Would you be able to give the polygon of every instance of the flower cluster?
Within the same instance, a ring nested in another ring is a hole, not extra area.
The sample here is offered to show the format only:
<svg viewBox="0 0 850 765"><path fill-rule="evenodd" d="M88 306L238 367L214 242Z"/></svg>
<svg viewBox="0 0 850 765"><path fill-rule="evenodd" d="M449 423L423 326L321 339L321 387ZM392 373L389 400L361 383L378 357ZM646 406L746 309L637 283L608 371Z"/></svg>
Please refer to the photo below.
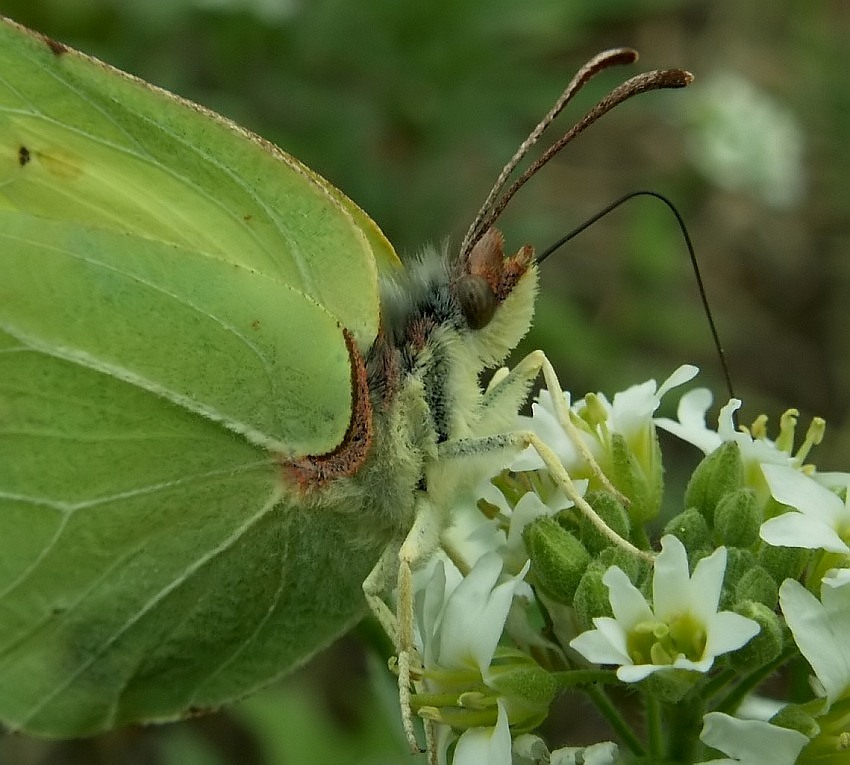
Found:
<svg viewBox="0 0 850 765"><path fill-rule="evenodd" d="M702 388L682 395L676 420L656 416L663 396L693 378L698 370L685 365L658 387L653 380L607 398L599 392L574 402L558 390L541 390L530 418L520 418L518 428L529 433L529 446L477 489L477 503L460 507L442 545L447 554L417 577L416 612L420 659L412 708L435 732L435 759L459 765L486 763L776 763L850 763L850 474L820 473L805 460L824 434L824 422L816 419L796 445L797 412L783 414L776 440L770 440L763 416L746 429L733 425L740 402L734 399L721 408L716 429L705 424L712 396ZM609 724L611 741L552 750L535 733L559 693L575 704L582 693ZM698 447L704 453L681 499L665 498L659 428ZM541 442L561 461L573 482L560 481L535 447ZM812 670L809 696L803 699L792 678ZM584 508L589 508L611 533L601 533Z"/></svg>

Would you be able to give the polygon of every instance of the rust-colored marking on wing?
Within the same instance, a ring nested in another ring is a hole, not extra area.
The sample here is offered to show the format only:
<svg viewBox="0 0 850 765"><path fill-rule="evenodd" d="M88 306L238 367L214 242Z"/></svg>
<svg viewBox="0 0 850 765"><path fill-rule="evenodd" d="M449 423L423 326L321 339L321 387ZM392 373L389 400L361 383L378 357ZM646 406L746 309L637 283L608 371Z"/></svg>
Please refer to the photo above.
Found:
<svg viewBox="0 0 850 765"><path fill-rule="evenodd" d="M342 442L332 451L322 455L309 455L292 462L283 462L282 467L287 478L305 493L321 488L334 479L355 475L367 458L372 440L373 411L371 402L365 361L349 332L343 329L351 365L352 413L349 425Z"/></svg>
<svg viewBox="0 0 850 765"><path fill-rule="evenodd" d="M48 47L55 56L60 56L68 52L69 49L63 44L44 35L40 35Z"/></svg>

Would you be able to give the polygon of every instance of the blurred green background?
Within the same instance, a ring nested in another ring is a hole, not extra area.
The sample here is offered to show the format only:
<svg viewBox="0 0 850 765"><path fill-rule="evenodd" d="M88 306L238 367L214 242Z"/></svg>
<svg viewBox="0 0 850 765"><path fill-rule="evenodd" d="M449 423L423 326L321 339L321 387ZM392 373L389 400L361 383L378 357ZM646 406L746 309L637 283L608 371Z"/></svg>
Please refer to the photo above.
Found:
<svg viewBox="0 0 850 765"><path fill-rule="evenodd" d="M0 13L223 113L280 145L335 183L373 216L403 256L430 241L457 244L502 166L584 60L602 48L627 44L642 51L641 68L684 67L698 78L689 90L644 95L603 119L526 186L499 221L511 250L527 242L541 249L621 194L644 187L665 193L679 206L693 237L738 396L744 399L743 423L764 410L775 424L785 407L799 407L804 425L815 414L828 418L827 439L814 455L822 469L847 469L850 450L850 309L850 79L846 75L850 5L843 1L739 0L409 0L0 0ZM683 362L697 363L721 404L726 394L681 237L670 213L658 203L641 198L607 217L545 264L535 330L521 351L541 346L555 363L565 387L580 395L589 390L613 391L651 377L661 380ZM284 683L220 715L159 728L124 731L88 741L52 745L11 736L0 740L0 763L177 763L189 765L413 762L399 739L385 673L373 671L354 641L347 641ZM570 697L548 728L555 744L593 741ZM584 92L553 129L563 131L608 88L637 69L608 72ZM673 454L671 483L677 482L676 464L694 465L694 450Z"/></svg>

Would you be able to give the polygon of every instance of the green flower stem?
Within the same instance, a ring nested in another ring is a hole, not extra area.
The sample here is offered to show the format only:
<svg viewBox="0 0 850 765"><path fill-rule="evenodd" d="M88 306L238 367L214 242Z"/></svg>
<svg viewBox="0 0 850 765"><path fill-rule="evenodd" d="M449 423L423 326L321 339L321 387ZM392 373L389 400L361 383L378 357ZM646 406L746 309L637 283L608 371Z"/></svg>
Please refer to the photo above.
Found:
<svg viewBox="0 0 850 765"><path fill-rule="evenodd" d="M574 688L580 686L588 686L596 684L601 685L619 683L617 678L615 672L609 670L589 669L561 671L550 673L560 689Z"/></svg>
<svg viewBox="0 0 850 765"><path fill-rule="evenodd" d="M705 707L702 698L695 696L689 696L676 703L665 707L668 714L666 730L666 738L661 738L666 745L666 751L662 753L667 756L665 761L679 763L690 763L695 761L694 756L696 748L700 746L699 737L699 731L702 726Z"/></svg>
<svg viewBox="0 0 850 765"><path fill-rule="evenodd" d="M828 571L833 568L843 568L849 566L848 556L842 553L829 552L821 550L816 552L810 564L804 584L818 597L820 585L823 578Z"/></svg>
<svg viewBox="0 0 850 765"><path fill-rule="evenodd" d="M660 760L664 751L663 718L661 704L660 700L653 695L648 694L644 694L646 720L647 736L651 753Z"/></svg>
<svg viewBox="0 0 850 765"><path fill-rule="evenodd" d="M720 692L737 677L737 672L729 666L715 675L702 686L700 693L702 698L709 700Z"/></svg>
<svg viewBox="0 0 850 765"><path fill-rule="evenodd" d="M643 526L637 526L631 530L631 540L635 546L641 549L651 549L651 542L646 530Z"/></svg>
<svg viewBox="0 0 850 765"><path fill-rule="evenodd" d="M715 711L733 714L744 698L757 688L767 677L786 662L798 655L798 649L792 645L784 650L777 658L754 671L742 679L719 704L715 707Z"/></svg>
<svg viewBox="0 0 850 765"><path fill-rule="evenodd" d="M644 746L629 724L624 719L617 708L613 705L602 687L598 685L591 685L584 689L602 715L607 721L620 741L635 755L639 757L645 756L646 750Z"/></svg>

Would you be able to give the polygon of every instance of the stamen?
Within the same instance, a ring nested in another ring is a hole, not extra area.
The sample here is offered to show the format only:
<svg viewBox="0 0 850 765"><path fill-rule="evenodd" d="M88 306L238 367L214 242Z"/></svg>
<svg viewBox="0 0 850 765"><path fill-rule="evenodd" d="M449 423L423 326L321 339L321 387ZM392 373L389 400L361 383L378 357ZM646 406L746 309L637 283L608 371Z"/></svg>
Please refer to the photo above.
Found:
<svg viewBox="0 0 850 765"><path fill-rule="evenodd" d="M795 463L802 465L813 446L820 444L824 436L826 423L824 419L819 417L814 417L812 420L806 433L805 439L795 455Z"/></svg>
<svg viewBox="0 0 850 765"><path fill-rule="evenodd" d="M763 439L767 438L767 426L768 418L766 414L759 414L753 422L750 428L750 435L755 439Z"/></svg>
<svg viewBox="0 0 850 765"><path fill-rule="evenodd" d="M785 411L780 419L780 431L776 441L776 447L781 450L786 452L790 455L793 449L795 432L799 414L799 409L791 408Z"/></svg>

